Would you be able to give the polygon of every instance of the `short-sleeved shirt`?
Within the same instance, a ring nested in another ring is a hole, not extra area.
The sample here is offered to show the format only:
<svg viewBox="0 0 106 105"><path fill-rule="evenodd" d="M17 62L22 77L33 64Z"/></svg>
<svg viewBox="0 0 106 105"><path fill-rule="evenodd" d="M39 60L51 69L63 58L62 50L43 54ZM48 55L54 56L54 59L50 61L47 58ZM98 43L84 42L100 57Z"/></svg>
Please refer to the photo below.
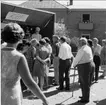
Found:
<svg viewBox="0 0 106 105"><path fill-rule="evenodd" d="M94 55L100 55L101 51L101 47L102 49L101 45L97 44L97 46L93 46Z"/></svg>
<svg viewBox="0 0 106 105"><path fill-rule="evenodd" d="M58 55L60 59L64 60L69 59L71 59L73 56L71 48L71 46L65 42L61 44L59 51L59 55Z"/></svg>

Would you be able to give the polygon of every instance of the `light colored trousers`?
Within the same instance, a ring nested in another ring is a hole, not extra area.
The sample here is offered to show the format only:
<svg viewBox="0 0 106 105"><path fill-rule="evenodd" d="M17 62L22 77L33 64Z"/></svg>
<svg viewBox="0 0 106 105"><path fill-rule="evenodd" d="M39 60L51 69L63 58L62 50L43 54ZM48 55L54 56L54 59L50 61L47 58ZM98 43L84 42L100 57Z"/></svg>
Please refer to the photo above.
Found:
<svg viewBox="0 0 106 105"><path fill-rule="evenodd" d="M55 83L58 84L59 84L59 58L58 57L54 57L53 62L54 69L54 73Z"/></svg>

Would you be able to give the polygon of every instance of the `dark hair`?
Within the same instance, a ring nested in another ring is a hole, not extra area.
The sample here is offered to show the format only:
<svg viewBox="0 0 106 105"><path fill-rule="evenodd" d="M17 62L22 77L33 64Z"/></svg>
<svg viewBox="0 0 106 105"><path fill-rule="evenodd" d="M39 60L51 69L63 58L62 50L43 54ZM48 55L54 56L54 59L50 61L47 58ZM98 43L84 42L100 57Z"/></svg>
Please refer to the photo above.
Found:
<svg viewBox="0 0 106 105"><path fill-rule="evenodd" d="M93 43L91 39L88 39L88 43L91 48L93 45Z"/></svg>
<svg viewBox="0 0 106 105"><path fill-rule="evenodd" d="M39 43L38 42L36 46L39 47Z"/></svg>
<svg viewBox="0 0 106 105"><path fill-rule="evenodd" d="M23 44L26 44L27 42L26 38L25 40L24 38L22 41Z"/></svg>
<svg viewBox="0 0 106 105"><path fill-rule="evenodd" d="M5 42L12 44L14 44L21 40L21 38L22 40L24 36L24 32L20 25L19 25L16 23L10 23L6 25L3 30L1 34L1 39Z"/></svg>
<svg viewBox="0 0 106 105"><path fill-rule="evenodd" d="M31 44L32 43L28 42L24 44L26 46L30 46Z"/></svg>
<svg viewBox="0 0 106 105"><path fill-rule="evenodd" d="M18 44L16 49L19 51L22 51L24 47L24 44L22 43L20 43Z"/></svg>
<svg viewBox="0 0 106 105"><path fill-rule="evenodd" d="M38 42L42 45L45 45L46 43L45 39L42 39Z"/></svg>
<svg viewBox="0 0 106 105"><path fill-rule="evenodd" d="M44 37L45 41L50 44L51 42L49 38L48 37Z"/></svg>
<svg viewBox="0 0 106 105"><path fill-rule="evenodd" d="M66 38L67 37L63 36L59 39L62 40L64 42L66 42Z"/></svg>
<svg viewBox="0 0 106 105"><path fill-rule="evenodd" d="M32 44L30 42L24 39L23 41L22 39L23 44L26 45L30 46Z"/></svg>

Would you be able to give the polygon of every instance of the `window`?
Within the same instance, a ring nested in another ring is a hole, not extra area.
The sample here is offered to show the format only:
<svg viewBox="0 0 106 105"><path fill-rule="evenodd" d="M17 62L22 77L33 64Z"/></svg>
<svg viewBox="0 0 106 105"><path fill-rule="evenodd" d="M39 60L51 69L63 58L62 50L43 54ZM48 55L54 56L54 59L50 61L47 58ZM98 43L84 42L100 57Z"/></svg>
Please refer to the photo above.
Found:
<svg viewBox="0 0 106 105"><path fill-rule="evenodd" d="M88 39L90 38L90 34L81 34L81 37L84 37Z"/></svg>
<svg viewBox="0 0 106 105"><path fill-rule="evenodd" d="M83 22L86 23L90 22L90 14L83 14L82 19Z"/></svg>

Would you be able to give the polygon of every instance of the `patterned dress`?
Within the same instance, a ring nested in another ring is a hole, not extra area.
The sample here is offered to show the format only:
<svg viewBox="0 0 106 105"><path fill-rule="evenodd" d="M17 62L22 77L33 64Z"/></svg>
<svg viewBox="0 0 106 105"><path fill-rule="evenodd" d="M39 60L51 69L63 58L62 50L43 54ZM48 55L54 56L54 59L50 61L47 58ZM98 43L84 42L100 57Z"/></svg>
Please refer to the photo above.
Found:
<svg viewBox="0 0 106 105"><path fill-rule="evenodd" d="M36 48L35 48L31 46L30 46L27 51L27 52L24 53L25 56L27 60L30 71L31 75L33 71L34 59L36 52Z"/></svg>
<svg viewBox="0 0 106 105"><path fill-rule="evenodd" d="M1 105L22 105L22 95L20 83L20 76L17 70L17 66L21 56L25 56L23 55L16 50L15 49L13 50L3 50L2 48L1 53Z"/></svg>
<svg viewBox="0 0 106 105"><path fill-rule="evenodd" d="M35 59L34 65L33 74L35 76L39 76L37 77L48 75L47 65L44 64L37 59ZM44 60L49 57L49 50L44 46L42 47L37 51L36 55L37 55L42 59Z"/></svg>

